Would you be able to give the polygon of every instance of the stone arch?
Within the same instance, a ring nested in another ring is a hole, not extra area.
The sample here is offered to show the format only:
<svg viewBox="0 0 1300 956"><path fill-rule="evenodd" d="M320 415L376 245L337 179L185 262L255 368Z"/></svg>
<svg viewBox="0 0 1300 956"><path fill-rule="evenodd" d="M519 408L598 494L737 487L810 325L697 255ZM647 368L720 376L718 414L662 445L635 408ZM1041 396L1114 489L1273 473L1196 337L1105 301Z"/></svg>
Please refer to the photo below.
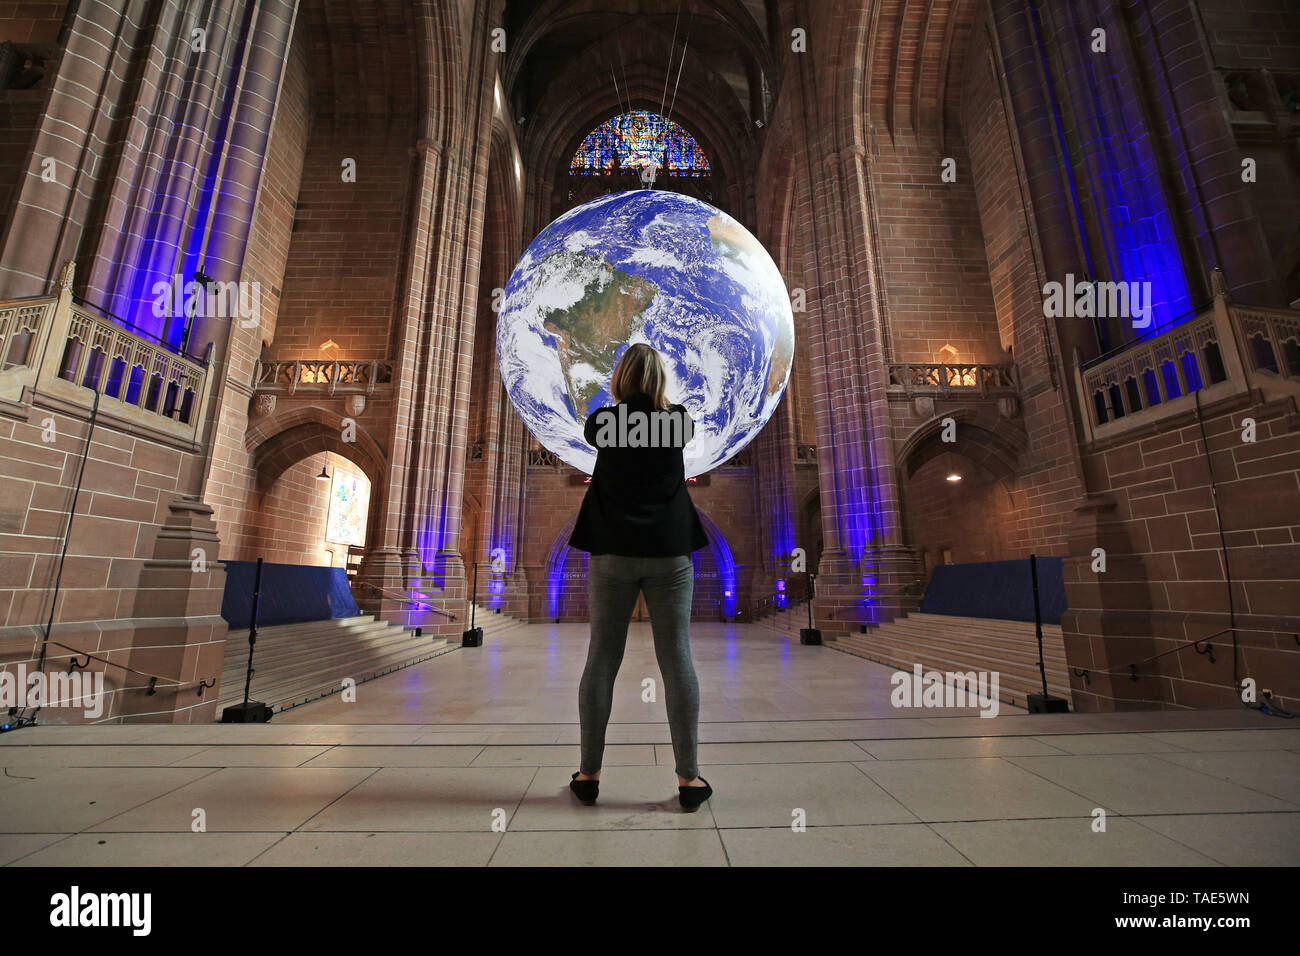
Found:
<svg viewBox="0 0 1300 956"><path fill-rule="evenodd" d="M999 479L1013 480L1017 471L1019 458L1027 444L1023 431L1006 424L1004 419L990 420L967 409L957 409L936 415L916 427L898 448L896 459L904 476L910 478L925 463L946 453L959 454L982 466ZM953 419L956 423L957 442L942 442L945 419Z"/></svg>
<svg viewBox="0 0 1300 956"><path fill-rule="evenodd" d="M354 442L343 442L344 418L320 406L304 406L264 420L249 428L245 437L245 444L252 454L258 489L264 492L289 467L306 457L326 451L333 452L358 465L370 481L375 493L383 489L387 468L386 455L372 437L357 422Z"/></svg>
<svg viewBox="0 0 1300 956"><path fill-rule="evenodd" d="M631 22L588 47L586 53L550 84L546 96L531 108L535 121L527 124L522 145L534 197L526 214L528 228L539 229L553 218L552 191L554 183L588 133L603 121L630 108L667 112L668 104L662 104L664 65L668 58L669 38L637 29ZM713 167L714 195L735 193L729 212L742 222L752 222L753 158L757 151L751 124L726 82L693 54L688 54L681 78L681 89L692 92L674 103L670 117L690 132L707 154ZM617 94L609 79L609 65L620 66L618 47L620 42L627 57L625 83Z"/></svg>

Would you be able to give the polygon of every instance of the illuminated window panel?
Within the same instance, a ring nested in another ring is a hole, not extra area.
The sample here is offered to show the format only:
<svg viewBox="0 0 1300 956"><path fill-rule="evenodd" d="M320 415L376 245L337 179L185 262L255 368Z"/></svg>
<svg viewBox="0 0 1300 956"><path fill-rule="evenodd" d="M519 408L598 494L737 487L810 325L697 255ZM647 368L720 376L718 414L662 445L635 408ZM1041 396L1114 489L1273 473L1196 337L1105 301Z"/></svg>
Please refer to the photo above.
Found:
<svg viewBox="0 0 1300 956"><path fill-rule="evenodd" d="M633 111L612 118L590 132L573 157L570 168L571 175L610 175L614 173L637 173L647 168L655 168L675 176L709 176L711 169L707 156L690 134L677 124L649 111Z"/></svg>

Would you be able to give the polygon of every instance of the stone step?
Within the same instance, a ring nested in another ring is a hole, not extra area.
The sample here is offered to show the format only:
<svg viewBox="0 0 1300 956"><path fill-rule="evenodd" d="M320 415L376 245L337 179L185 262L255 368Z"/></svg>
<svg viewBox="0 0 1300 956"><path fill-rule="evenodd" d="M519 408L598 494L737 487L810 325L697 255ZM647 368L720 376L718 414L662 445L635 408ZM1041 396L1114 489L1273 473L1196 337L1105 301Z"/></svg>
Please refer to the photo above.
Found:
<svg viewBox="0 0 1300 956"><path fill-rule="evenodd" d="M1020 674L1028 673L1038 680L1037 655L1019 652L1009 653L1003 649L932 644L921 642L900 642L891 644L881 641L864 640L862 635L848 635L836 639L847 645L897 660L909 670L916 662L928 667L928 660L969 661L971 666L960 669L992 670ZM1064 657L1051 656L1045 653L1044 660L1050 686L1054 680L1068 685L1068 670Z"/></svg>
<svg viewBox="0 0 1300 956"><path fill-rule="evenodd" d="M905 622L926 625L941 625L973 632L982 633L1028 635L1033 636L1036 632L1035 621L1018 621L988 618L978 618L931 614L912 612L892 623ZM1043 632L1045 636L1062 634L1062 627L1058 624L1043 623Z"/></svg>
<svg viewBox="0 0 1300 956"><path fill-rule="evenodd" d="M358 646L379 646L401 641L427 641L437 639L430 636L415 637L412 631L379 622L368 628L336 633L319 632L309 637L298 635L267 638L259 633L254 659L258 666L268 666L281 660L302 658L308 656L315 659L325 659L339 653L345 653ZM234 646L227 644L227 655L222 667L244 666L248 658L248 647L246 639Z"/></svg>
<svg viewBox="0 0 1300 956"><path fill-rule="evenodd" d="M309 670L281 669L269 674L258 668L253 676L250 697L265 703L277 712L335 693L342 689L342 681L347 677L359 684L412 665L459 649L459 645L444 643L437 645L421 644L419 648L395 649L386 654L358 656L345 664ZM243 671L229 686L230 698L225 697L227 688L224 684L217 714L226 705L243 700Z"/></svg>
<svg viewBox="0 0 1300 956"><path fill-rule="evenodd" d="M294 649L290 652L262 655L260 646L253 659L254 669L262 676L284 668L302 671L308 668L325 668L363 657L389 653L394 650L421 653L426 649L440 647L450 643L442 639L416 638L408 634L397 634L360 641L346 645L335 644L323 650ZM247 665L247 655L223 663L223 679L228 675L243 675Z"/></svg>
<svg viewBox="0 0 1300 956"><path fill-rule="evenodd" d="M924 671L959 672L979 671L999 673L999 699L1025 707L1027 694L1042 692L1042 678L1037 667L1038 647L1034 623L926 614L911 614L863 632L846 632L823 636L827 646L907 672L919 663ZM1069 674L1060 626L1043 626L1043 658L1047 673L1047 686L1050 694L1070 699Z"/></svg>
<svg viewBox="0 0 1300 956"><path fill-rule="evenodd" d="M1041 693L1042 685L1035 669L1034 675L1019 675L1004 668L982 667L933 659L924 663L923 670L962 672L973 670L999 670L999 700L1021 707L1027 706L1027 695ZM911 666L903 666L903 662L875 652L844 644L835 640L827 640L825 645L836 650L901 670L911 671ZM1069 687L1052 681L1049 670L1048 689L1050 694L1071 700Z"/></svg>
<svg viewBox="0 0 1300 956"><path fill-rule="evenodd" d="M360 683L458 648L460 643L429 635L416 636L413 631L366 614L356 617L259 628L250 696L277 711L339 691L345 677ZM248 630L228 632L218 705L218 716L223 707L242 700L248 657Z"/></svg>
<svg viewBox="0 0 1300 956"><path fill-rule="evenodd" d="M876 640L885 640L890 643L910 642L959 650L965 647L997 649L1013 657L1020 654L1026 654L1037 660L1038 644L1035 637L982 636L961 632L941 631L918 625L907 627L896 621L882 629L872 630L865 634L851 632L850 636L869 641ZM1064 664L1065 658L1063 639L1045 634L1043 640L1043 655L1045 660L1059 659Z"/></svg>

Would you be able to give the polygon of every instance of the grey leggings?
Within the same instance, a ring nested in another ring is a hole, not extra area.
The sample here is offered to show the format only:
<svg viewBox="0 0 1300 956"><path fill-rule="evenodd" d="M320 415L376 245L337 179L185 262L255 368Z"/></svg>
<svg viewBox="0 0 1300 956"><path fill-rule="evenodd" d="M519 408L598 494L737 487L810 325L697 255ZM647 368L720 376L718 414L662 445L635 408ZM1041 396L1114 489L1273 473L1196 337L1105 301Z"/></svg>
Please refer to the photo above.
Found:
<svg viewBox="0 0 1300 956"><path fill-rule="evenodd" d="M696 761L699 701L698 684L690 652L689 625L694 579L693 563L690 554L672 557L632 557L616 555L591 555L588 568L588 587L590 610L590 645L579 691L579 708L581 724L581 773L594 774L601 769L607 724L611 713L614 683L623 658L628 628L639 593L644 592L651 621L656 656L662 676L677 774L689 780L697 776Z"/></svg>

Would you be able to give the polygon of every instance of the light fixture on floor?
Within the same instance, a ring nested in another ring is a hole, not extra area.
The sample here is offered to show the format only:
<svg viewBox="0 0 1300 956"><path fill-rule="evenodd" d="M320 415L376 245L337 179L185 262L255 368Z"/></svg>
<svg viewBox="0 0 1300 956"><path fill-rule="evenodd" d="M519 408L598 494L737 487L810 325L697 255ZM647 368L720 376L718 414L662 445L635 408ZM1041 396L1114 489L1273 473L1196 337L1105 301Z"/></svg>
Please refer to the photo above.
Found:
<svg viewBox="0 0 1300 956"><path fill-rule="evenodd" d="M322 468L322 472L316 476L316 480L319 481L326 482L331 481L331 476L327 472L326 467L323 463Z"/></svg>

